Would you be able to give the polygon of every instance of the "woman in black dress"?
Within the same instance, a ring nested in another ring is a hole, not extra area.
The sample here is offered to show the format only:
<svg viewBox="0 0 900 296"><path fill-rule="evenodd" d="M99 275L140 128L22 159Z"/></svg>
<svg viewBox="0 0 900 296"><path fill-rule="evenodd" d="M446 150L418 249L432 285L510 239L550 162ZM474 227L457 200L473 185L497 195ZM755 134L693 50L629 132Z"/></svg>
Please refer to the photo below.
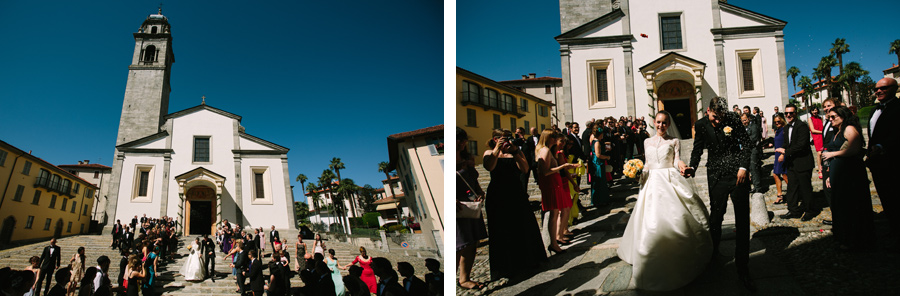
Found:
<svg viewBox="0 0 900 296"><path fill-rule="evenodd" d="M827 116L831 120L832 126L838 130L831 142L826 145L822 156L824 160L823 165L829 166L829 174L825 184L832 189L832 201L831 208L832 212L833 230L840 249L845 250L871 247L874 236L873 216L869 182L863 159L865 154L864 143L858 118L846 106L839 106L830 110Z"/></svg>
<svg viewBox="0 0 900 296"><path fill-rule="evenodd" d="M523 188L520 178L521 173L529 172L528 162L523 152L510 142L512 135L511 131L498 129L493 132L492 138L489 142L490 149L484 152L483 159L484 168L491 172L491 180L488 186L485 204L488 223L490 247L489 252L491 276L492 280L508 277L515 272L535 267L542 261L546 260L546 254L543 248L543 243L534 213L530 209L527 192Z"/></svg>
<svg viewBox="0 0 900 296"><path fill-rule="evenodd" d="M146 276L146 270L143 266L141 258L133 254L129 259L129 264L126 270L127 281L126 296L139 296L140 287L142 279Z"/></svg>
<svg viewBox="0 0 900 296"><path fill-rule="evenodd" d="M462 218L456 217L456 258L458 265L458 285L463 288L470 289L480 289L484 287L483 283L474 282L470 280L470 274L474 261L478 242L487 236L484 220L480 218ZM467 151L468 145L468 134L462 129L457 127L456 137L457 145L457 157L456 198L457 202L464 201L471 201L468 183L473 187L471 193L479 200L484 197L484 193L477 181L478 173L475 169L473 156Z"/></svg>

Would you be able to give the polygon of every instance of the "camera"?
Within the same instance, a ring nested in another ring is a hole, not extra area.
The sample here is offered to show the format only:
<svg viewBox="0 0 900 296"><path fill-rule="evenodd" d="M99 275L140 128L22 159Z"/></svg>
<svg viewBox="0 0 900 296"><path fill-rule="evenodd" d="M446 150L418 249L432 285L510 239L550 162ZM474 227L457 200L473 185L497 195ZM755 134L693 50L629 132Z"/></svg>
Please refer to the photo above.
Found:
<svg viewBox="0 0 900 296"><path fill-rule="evenodd" d="M509 142L514 145L519 146L524 146L525 142L524 143L524 139L520 138L511 138Z"/></svg>

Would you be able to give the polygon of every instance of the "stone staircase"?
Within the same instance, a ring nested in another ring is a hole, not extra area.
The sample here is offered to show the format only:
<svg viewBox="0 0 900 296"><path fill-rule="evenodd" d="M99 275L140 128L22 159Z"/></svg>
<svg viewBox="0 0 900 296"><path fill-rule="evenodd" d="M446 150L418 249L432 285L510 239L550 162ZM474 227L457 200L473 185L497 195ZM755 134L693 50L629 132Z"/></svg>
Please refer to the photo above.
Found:
<svg viewBox="0 0 900 296"><path fill-rule="evenodd" d="M189 251L187 247L195 237L183 237L179 243L179 248L172 261L166 263L158 262L158 269L156 289L158 293L166 295L235 295L236 285L229 266L230 260L224 260L221 252L217 253L216 269L217 275L215 283L208 279L201 282L190 282L185 280L179 271L188 257ZM120 256L117 250L112 250L109 246L112 240L112 236L108 234L102 235L83 235L60 238L57 243L61 248L62 254L61 266L66 266L78 247L83 246L86 250L86 266L95 266L97 258L102 255L108 256L111 260L109 273L111 280L115 281L120 272L119 267ZM39 256L48 242L38 243L0 251L0 267L8 266L14 269L23 269L28 265L28 261L31 256ZM325 245L335 250L339 264L344 265L350 263L358 254L358 247L329 239ZM414 265L418 277L422 278L426 272L424 265L424 259L411 257L383 254L377 250L368 250L371 256L384 256L389 258L394 265L398 261L407 261ZM291 287L302 287L303 284L298 275L294 275L291 279ZM293 245L295 241L288 240L289 246L288 250L291 256L295 257ZM266 256L263 262L270 261L270 255ZM295 259L291 257L291 268L293 268ZM271 248L267 246L266 251L271 254ZM346 275L348 271L342 270L342 275ZM308 245L312 241L306 241ZM269 271L263 271L267 275Z"/></svg>

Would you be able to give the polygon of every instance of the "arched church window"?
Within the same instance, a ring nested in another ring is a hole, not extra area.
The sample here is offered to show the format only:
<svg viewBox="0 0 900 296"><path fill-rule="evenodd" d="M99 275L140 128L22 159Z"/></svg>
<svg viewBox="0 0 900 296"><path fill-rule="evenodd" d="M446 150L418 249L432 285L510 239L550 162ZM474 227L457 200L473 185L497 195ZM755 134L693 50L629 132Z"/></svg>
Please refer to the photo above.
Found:
<svg viewBox="0 0 900 296"><path fill-rule="evenodd" d="M156 34L157 32L157 27L155 26L154 25L151 29L151 34Z"/></svg>
<svg viewBox="0 0 900 296"><path fill-rule="evenodd" d="M149 45L145 50L144 57L144 61L147 62L153 62L155 59L156 53L156 49L154 45Z"/></svg>

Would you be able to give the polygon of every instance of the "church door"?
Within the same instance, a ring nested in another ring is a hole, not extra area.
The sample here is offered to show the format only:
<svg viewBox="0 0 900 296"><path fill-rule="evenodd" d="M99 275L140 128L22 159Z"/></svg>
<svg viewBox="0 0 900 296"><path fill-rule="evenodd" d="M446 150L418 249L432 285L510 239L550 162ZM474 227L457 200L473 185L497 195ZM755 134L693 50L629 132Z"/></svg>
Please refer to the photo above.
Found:
<svg viewBox="0 0 900 296"><path fill-rule="evenodd" d="M185 223L187 227L186 228L185 234L194 235L211 234L215 218L216 209L215 208L215 189L204 186L196 186L189 189L186 197L187 215Z"/></svg>
<svg viewBox="0 0 900 296"><path fill-rule="evenodd" d="M2 229L0 229L0 245L4 245L10 243L11 239L16 222L15 218L12 216L10 216L4 220L2 225Z"/></svg>
<svg viewBox="0 0 900 296"><path fill-rule="evenodd" d="M675 126L683 139L689 139L693 137L692 133L693 123L697 120L696 103L696 96L693 88L690 83L679 80L673 80L665 83L659 87L658 92L659 103L658 108L666 111L672 115L672 122Z"/></svg>

